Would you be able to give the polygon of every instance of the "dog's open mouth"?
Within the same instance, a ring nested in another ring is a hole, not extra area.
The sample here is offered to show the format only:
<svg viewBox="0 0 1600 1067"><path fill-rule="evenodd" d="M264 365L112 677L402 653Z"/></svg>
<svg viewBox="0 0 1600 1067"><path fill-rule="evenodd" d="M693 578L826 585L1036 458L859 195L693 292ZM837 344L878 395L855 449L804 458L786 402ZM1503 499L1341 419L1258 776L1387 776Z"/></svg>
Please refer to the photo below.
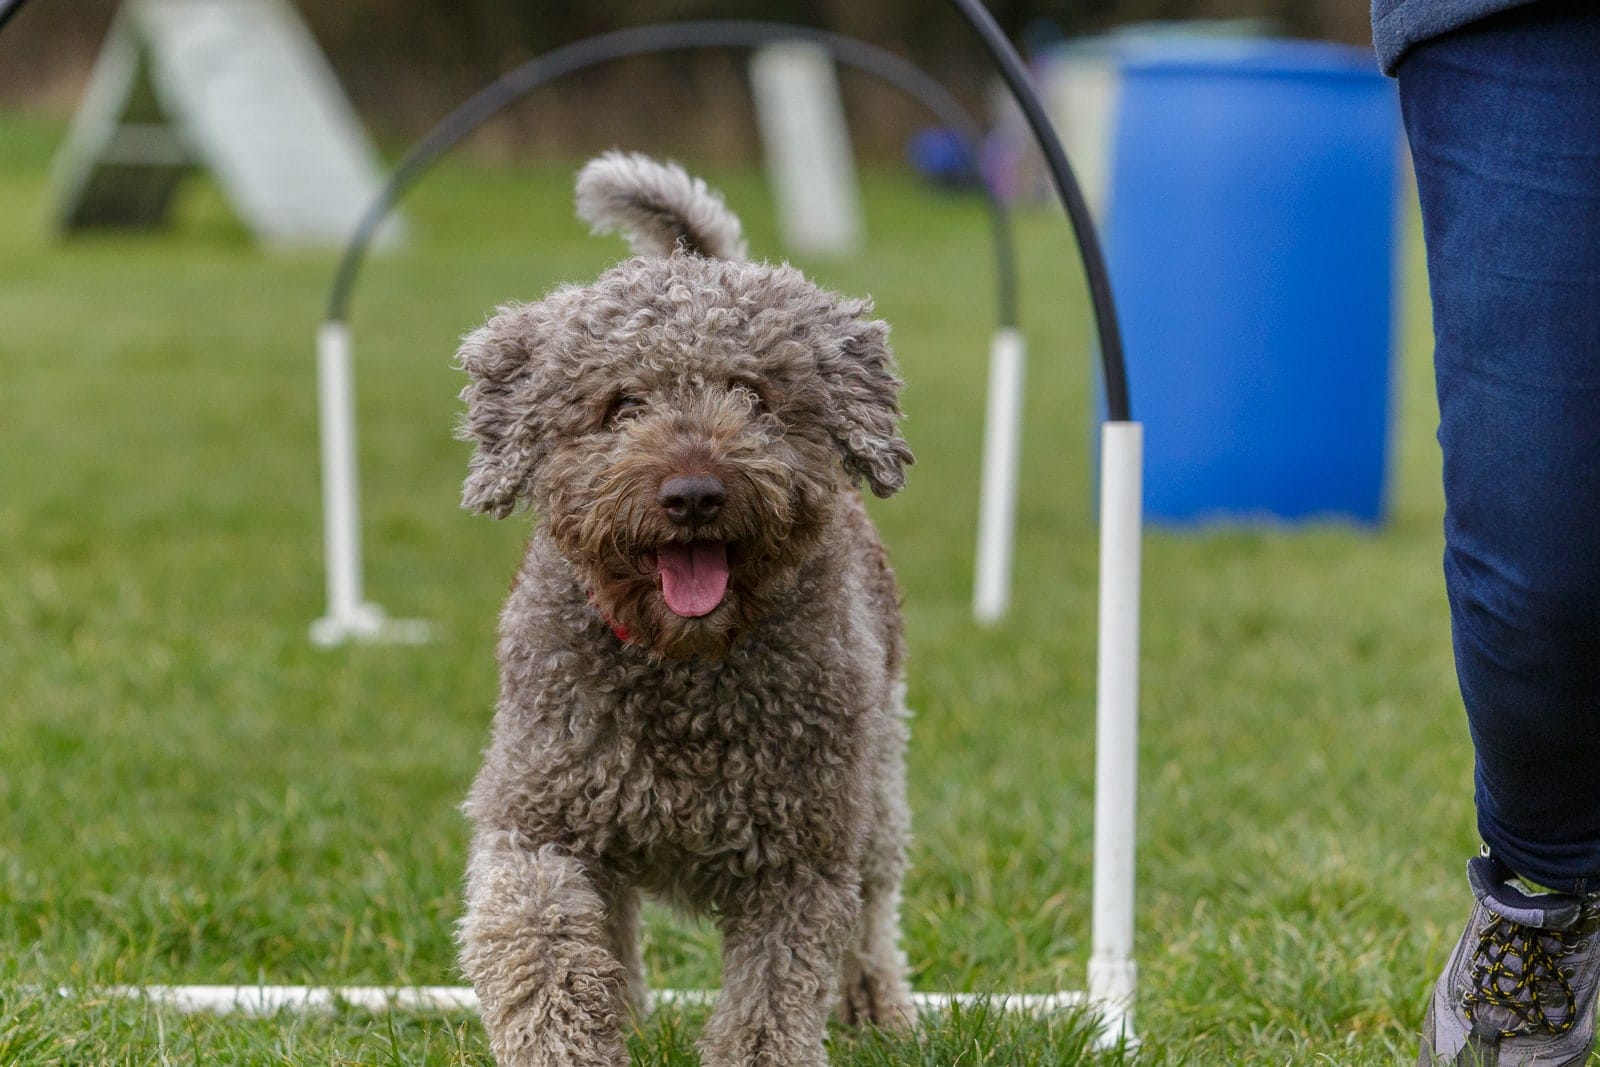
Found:
<svg viewBox="0 0 1600 1067"><path fill-rule="evenodd" d="M716 609L726 597L730 574L728 543L720 541L693 541L685 543L670 542L662 544L646 558L647 563L652 561L659 577L662 595L669 609L680 617L693 618L704 616Z"/></svg>

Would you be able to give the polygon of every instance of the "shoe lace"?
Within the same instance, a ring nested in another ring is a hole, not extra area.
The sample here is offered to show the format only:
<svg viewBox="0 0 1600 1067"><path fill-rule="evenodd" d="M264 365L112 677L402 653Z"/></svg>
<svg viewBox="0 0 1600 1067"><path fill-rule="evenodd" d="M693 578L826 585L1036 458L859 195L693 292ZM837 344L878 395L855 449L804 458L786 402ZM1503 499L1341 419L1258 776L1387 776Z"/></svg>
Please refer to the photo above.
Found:
<svg viewBox="0 0 1600 1067"><path fill-rule="evenodd" d="M1476 1023L1475 1012L1479 1006L1504 1009L1513 1021L1499 1030L1501 1038L1542 1031L1558 1035L1569 1032L1577 1020L1576 995L1572 985L1574 969L1561 961L1587 947L1594 925L1585 921L1577 929L1561 931L1533 928L1495 915L1480 933L1472 958L1471 982L1461 1001L1467 1021Z"/></svg>

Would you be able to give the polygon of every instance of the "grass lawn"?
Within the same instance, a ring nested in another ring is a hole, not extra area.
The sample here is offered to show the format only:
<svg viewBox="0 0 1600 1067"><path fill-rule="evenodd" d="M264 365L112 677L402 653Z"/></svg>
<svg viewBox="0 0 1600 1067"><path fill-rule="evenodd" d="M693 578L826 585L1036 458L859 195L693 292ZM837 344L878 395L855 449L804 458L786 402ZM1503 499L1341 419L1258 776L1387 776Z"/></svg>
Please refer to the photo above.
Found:
<svg viewBox="0 0 1600 1067"><path fill-rule="evenodd" d="M423 647L310 648L306 627L323 609L312 337L334 266L330 255L270 256L255 249L209 187L191 189L177 227L159 234L50 239L46 171L60 128L0 119L0 1064L488 1064L475 1018L343 1015L256 1020L187 1018L92 996L107 983L455 984L452 943L467 830L457 810L485 740L494 696L493 623L526 532L526 518L496 524L457 507L467 448L451 438L461 380L449 366L457 337L501 302L592 275L620 256L618 242L588 237L569 209L572 162L523 168L447 165L407 201L412 243L369 264L354 306L369 594L394 614L434 620L439 639ZM1140 1063L1390 1063L1411 1056L1425 993L1468 908L1462 863L1473 848L1468 741L1455 694L1439 565L1440 517L1425 304L1415 237L1410 240L1391 521L1377 534L1341 527L1150 533L1146 543L1138 931ZM977 630L969 613L981 409L994 301L986 220L977 202L933 195L888 171L866 176L871 249L846 264L804 264L829 286L876 296L907 377L908 436L919 457L908 491L875 506L906 591L914 729L910 776L917 835L905 909L906 944L921 990L1082 989L1089 934L1095 574L1087 315L1068 231L1051 210L1020 218L1024 322L1031 344L1016 606L1002 627ZM1060 1064L1085 1058L1085 1020L1023 1021L975 1011L948 1018L912 1039L836 1036L838 1064ZM693 987L716 983L715 936L660 911L650 914L648 963L657 985ZM688 1064L698 1017L668 1011L635 1039L639 1064ZM778 253L760 175L716 172L761 253Z"/></svg>

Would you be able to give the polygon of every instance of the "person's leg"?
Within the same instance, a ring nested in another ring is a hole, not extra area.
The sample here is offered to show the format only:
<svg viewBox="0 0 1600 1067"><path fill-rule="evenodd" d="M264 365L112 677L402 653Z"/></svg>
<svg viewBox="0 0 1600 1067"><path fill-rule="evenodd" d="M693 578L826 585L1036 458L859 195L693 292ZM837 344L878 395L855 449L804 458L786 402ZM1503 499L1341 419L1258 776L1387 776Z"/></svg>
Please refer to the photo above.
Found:
<svg viewBox="0 0 1600 1067"><path fill-rule="evenodd" d="M1429 1006L1421 1063L1493 1062L1582 1062L1593 1039L1593 1002L1600 979L1600 909L1586 895L1600 889L1600 7L1589 0L1542 0L1419 46L1400 64L1400 91L1418 179L1432 291L1447 512L1445 570L1459 679L1475 749L1478 827L1493 856L1474 860L1470 872L1478 904ZM1530 895L1512 873L1560 895Z"/></svg>
<svg viewBox="0 0 1600 1067"><path fill-rule="evenodd" d="M1600 7L1586 0L1533 4L1422 46L1400 66L1400 86L1421 196L1435 315L1436 355L1447 510L1445 564L1459 677L1476 751L1480 831L1496 855L1527 879L1571 893L1600 888Z"/></svg>

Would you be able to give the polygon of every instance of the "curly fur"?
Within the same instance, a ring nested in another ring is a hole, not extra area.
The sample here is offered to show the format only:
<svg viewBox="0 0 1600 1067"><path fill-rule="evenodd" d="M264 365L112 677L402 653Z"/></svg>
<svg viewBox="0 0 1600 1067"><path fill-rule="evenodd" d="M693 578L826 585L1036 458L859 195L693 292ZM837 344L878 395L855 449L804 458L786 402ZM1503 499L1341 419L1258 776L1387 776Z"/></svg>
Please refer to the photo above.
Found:
<svg viewBox="0 0 1600 1067"><path fill-rule="evenodd" d="M724 935L724 988L699 1045L707 1067L823 1065L826 1016L899 1027L912 1019L896 917L909 823L904 797L903 645L894 577L853 481L886 496L901 487L913 456L898 431L900 389L883 322L870 319L870 304L821 290L792 268L678 254L671 249L623 262L589 285L561 287L536 304L510 306L465 339L457 359L469 376L462 436L476 445L462 497L467 508L502 517L527 502L538 518L499 626L500 695L491 742L464 809L474 825L460 953L501 1065L625 1065L622 1020L647 1005L636 926L641 890L716 918ZM708 614L684 618L667 606L654 560L664 545L693 538L727 545L727 594ZM657 500L666 479L689 474L717 478L727 499L715 516L688 530ZM609 157L591 165L624 201L634 178L649 193L662 168L639 157ZM724 239L695 240L700 251L730 248ZM693 231L668 222L657 233Z"/></svg>
<svg viewBox="0 0 1600 1067"><path fill-rule="evenodd" d="M743 259L747 255L740 222L726 207L721 196L674 164L663 164L644 156L611 151L588 163L579 174L576 195L577 212L597 233L622 232L637 255L667 256L679 250L712 258Z"/></svg>

